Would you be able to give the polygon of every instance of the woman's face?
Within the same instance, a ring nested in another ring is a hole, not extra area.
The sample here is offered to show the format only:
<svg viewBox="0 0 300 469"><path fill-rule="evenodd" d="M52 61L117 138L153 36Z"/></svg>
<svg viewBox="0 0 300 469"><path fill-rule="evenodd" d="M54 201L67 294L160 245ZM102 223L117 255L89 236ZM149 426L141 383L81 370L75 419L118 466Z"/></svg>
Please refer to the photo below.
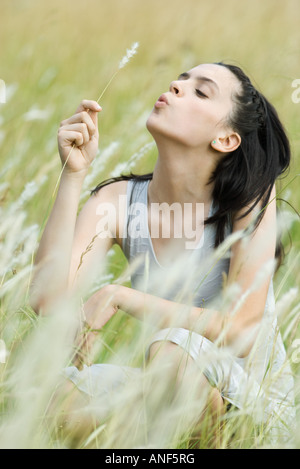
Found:
<svg viewBox="0 0 300 469"><path fill-rule="evenodd" d="M171 83L169 91L163 94L156 103L147 121L147 128L154 138L163 136L182 144L192 147L202 147L220 136L224 136L229 130L226 126L226 120L233 107L232 95L238 89L239 83L236 77L225 67L214 64L202 64L179 76L177 80Z"/></svg>

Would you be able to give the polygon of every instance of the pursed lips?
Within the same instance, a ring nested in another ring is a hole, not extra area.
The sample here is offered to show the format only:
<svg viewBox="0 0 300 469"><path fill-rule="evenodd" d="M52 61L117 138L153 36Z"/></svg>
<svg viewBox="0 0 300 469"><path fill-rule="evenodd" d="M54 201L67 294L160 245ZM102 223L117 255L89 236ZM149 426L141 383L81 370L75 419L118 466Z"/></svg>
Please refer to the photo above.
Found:
<svg viewBox="0 0 300 469"><path fill-rule="evenodd" d="M168 100L165 94L164 94L160 96L155 104L155 107L158 108L163 107L169 104Z"/></svg>

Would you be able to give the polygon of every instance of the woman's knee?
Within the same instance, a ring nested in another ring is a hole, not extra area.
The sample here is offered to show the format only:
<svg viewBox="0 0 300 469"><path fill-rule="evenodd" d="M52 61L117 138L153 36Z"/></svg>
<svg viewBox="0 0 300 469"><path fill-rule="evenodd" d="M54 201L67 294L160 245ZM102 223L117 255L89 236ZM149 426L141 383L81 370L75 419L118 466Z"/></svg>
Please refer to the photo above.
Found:
<svg viewBox="0 0 300 469"><path fill-rule="evenodd" d="M58 384L52 396L51 401L49 407L49 415L54 415L60 420L69 420L73 414L77 414L86 409L89 403L88 396L81 392L79 390L73 383L73 382L65 378L63 378Z"/></svg>
<svg viewBox="0 0 300 469"><path fill-rule="evenodd" d="M153 366L155 370L159 369L164 380L168 382L168 377L172 379L176 378L176 383L187 390L187 395L193 396L193 399L201 401L204 407L209 407L213 413L222 414L224 410L224 401L219 390L211 385L203 373L197 367L195 362L187 352L179 346L169 341L159 341L154 343L150 346L149 355L149 364Z"/></svg>
<svg viewBox="0 0 300 469"><path fill-rule="evenodd" d="M194 367L194 361L186 351L176 344L169 341L159 341L152 343L149 350L148 359L148 363L153 369L157 369L161 370L162 374L167 377L168 373L172 377L176 376L177 380L181 380L184 375L188 373L190 369Z"/></svg>

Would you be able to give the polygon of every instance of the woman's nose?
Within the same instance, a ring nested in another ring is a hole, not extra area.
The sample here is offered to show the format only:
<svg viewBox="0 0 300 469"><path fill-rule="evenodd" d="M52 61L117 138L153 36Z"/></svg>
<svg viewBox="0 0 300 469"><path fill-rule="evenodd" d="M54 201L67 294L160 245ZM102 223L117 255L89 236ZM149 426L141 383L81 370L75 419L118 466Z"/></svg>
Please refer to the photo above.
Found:
<svg viewBox="0 0 300 469"><path fill-rule="evenodd" d="M183 90L182 87L178 81L172 81L170 85L170 91L177 95L181 95L180 96L183 94Z"/></svg>

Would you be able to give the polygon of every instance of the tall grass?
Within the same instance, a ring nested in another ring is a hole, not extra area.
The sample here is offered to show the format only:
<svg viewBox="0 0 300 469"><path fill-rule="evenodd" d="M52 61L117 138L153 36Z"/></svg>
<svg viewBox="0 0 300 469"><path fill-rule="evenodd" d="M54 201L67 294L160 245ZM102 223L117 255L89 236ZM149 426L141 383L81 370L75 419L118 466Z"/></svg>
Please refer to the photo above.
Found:
<svg viewBox="0 0 300 469"><path fill-rule="evenodd" d="M61 169L56 148L56 133L60 121L73 113L82 98L96 99L117 67L124 48L136 40L140 42L140 53L115 79L103 97L99 128L101 136L99 154L86 180L80 204L87 200L89 190L101 180L128 170L145 173L152 169L155 162L155 149L145 127L145 120L155 100L179 73L201 62L226 60L241 64L277 108L290 136L294 159L290 173L281 185L288 185L282 196L299 211L300 203L299 181L295 176L299 171L299 121L300 105L292 102L292 81L298 77L299 7L298 0L240 2L236 0L202 2L197 0L141 2L137 0L86 1L41 2L12 0L1 2L0 57L0 77L6 84L6 104L0 104L0 338L8 354L0 363L0 447L53 448L76 447L121 448L169 446L185 449L190 438L190 421L201 401L194 388L190 400L186 402L184 393L179 395L175 406L169 401L156 367L128 383L121 394L112 395L109 403L89 402L85 410L95 416L94 426L85 432L76 428L76 414L72 426L64 425L64 412L72 398L69 394L54 403L53 396L60 381L60 372L73 352L68 332L74 327L74 305L61 299L47 318L37 318L28 305L28 292L32 274L33 258L42 229L53 202L52 195ZM288 256L275 278L278 320L294 376L297 409L299 405L299 355L297 345L299 338L299 219L286 220L293 217L293 210L285 203L285 222L290 228L282 234ZM144 366L144 352L150 330L121 311L100 333L95 361L139 368ZM271 444L268 428L254 425L245 414L234 410L226 416L218 445L223 448L260 448ZM106 271L91 289L114 281L129 285L129 274L123 254L117 249L112 249L108 256ZM214 430L210 421L201 422L201 448L212 447ZM299 415L291 442L277 441L276 445L299 447ZM154 382L156 391L149 394L149 384Z"/></svg>

